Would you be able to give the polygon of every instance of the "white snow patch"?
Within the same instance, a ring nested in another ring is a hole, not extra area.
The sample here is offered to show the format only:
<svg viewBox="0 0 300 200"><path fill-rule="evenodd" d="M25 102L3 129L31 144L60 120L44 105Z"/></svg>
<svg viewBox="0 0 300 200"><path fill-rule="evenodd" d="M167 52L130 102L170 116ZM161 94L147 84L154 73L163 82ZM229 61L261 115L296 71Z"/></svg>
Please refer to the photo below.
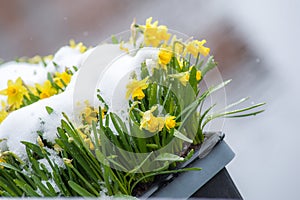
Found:
<svg viewBox="0 0 300 200"><path fill-rule="evenodd" d="M54 142L57 133L56 129L60 126L60 121L63 117L62 112L66 113L71 120L73 117L73 101L72 97L73 93L73 90L69 90L59 94L46 99L41 100L35 103L28 106L22 108L11 113L0 125L0 137L1 139L5 138L5 140L0 143L0 150L8 149L13 152L17 155L22 159L26 159L26 155L25 146L19 143L24 140L35 144L38 136L37 131L41 131L43 134L43 138L50 142ZM46 106L51 107L55 111L49 115L46 110Z"/></svg>
<svg viewBox="0 0 300 200"><path fill-rule="evenodd" d="M131 56L126 54L120 57L113 62L104 72L101 76L102 78L98 83L97 88L99 88L102 96L107 104L110 106L110 110L114 112L118 112L118 114L122 114L123 112L127 111L128 105L128 101L126 98L126 90L127 92L126 86L130 79L132 72L136 72L137 77L138 75L138 80L141 80L140 74L141 70L141 63L147 60L153 60L157 59L158 53L158 49L148 48L144 48L139 50L135 56ZM151 72L151 69L148 70Z"/></svg>
<svg viewBox="0 0 300 200"><path fill-rule="evenodd" d="M36 83L43 83L47 78L47 71L45 67L41 64L17 63L19 62L12 61L4 64L0 65L0 90L7 88L7 84L8 80L12 80L15 81L20 76L25 83L25 84L29 85L33 85ZM0 101L2 100L6 101L7 97L2 95L0 95Z"/></svg>
<svg viewBox="0 0 300 200"><path fill-rule="evenodd" d="M68 46L63 46L65 47L61 47L54 56L53 61L48 63L47 67L47 71L52 72L61 72L65 71L66 68L68 68L74 72L73 66L80 68L81 65L89 54L91 53L93 49L90 49L83 54L76 48L72 48ZM58 65L56 67L54 64L54 63Z"/></svg>

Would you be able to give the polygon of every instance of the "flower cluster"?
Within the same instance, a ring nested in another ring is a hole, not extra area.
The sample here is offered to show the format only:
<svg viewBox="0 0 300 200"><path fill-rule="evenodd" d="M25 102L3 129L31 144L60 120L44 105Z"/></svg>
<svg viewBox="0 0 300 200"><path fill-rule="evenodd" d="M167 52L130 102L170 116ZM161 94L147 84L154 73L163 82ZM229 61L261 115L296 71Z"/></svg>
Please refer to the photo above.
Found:
<svg viewBox="0 0 300 200"><path fill-rule="evenodd" d="M2 101L0 105L0 124L9 114L11 112L20 108L31 104L41 99L44 99L60 93L64 91L71 80L73 73L74 72L66 68L66 70L62 72L48 73L48 79L43 82L42 84L38 83L31 85L26 84L22 79L22 77L19 77L15 80L7 80L7 89L0 90L0 95L6 96L7 101ZM16 62L22 62L32 64L43 64L46 68L49 63L53 62L54 65L58 65L53 61L53 55L49 55L44 57L37 55L31 58L23 57L17 59ZM69 47L73 49L77 49L81 53L85 53L88 49L82 42L76 43L72 38L69 42ZM74 67L75 71L78 70Z"/></svg>
<svg viewBox="0 0 300 200"><path fill-rule="evenodd" d="M72 72L68 70L61 73L57 72L49 77L49 80L47 80L42 84L29 85L25 84L21 77L17 78L15 81L11 80L8 80L6 89L0 91L0 95L3 95L7 97L7 101L1 101L0 119L0 123L7 117L9 113L20 108L31 104L41 99L47 98L64 91L67 86L70 82L72 74Z"/></svg>

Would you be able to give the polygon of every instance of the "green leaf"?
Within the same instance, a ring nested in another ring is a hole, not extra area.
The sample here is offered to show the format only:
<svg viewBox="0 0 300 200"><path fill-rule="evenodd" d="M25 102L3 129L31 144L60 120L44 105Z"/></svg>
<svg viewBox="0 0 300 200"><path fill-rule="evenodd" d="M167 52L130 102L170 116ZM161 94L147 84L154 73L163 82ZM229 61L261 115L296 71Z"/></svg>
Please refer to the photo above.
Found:
<svg viewBox="0 0 300 200"><path fill-rule="evenodd" d="M198 82L196 78L197 71L195 67L192 67L191 72L190 70L190 75L189 82L195 93L196 93L198 84Z"/></svg>
<svg viewBox="0 0 300 200"><path fill-rule="evenodd" d="M32 189L33 188L28 185L28 184L16 179L15 181L14 179L14 181L18 187L19 187L25 192L26 196L35 197L40 197L40 195Z"/></svg>
<svg viewBox="0 0 300 200"><path fill-rule="evenodd" d="M10 164L4 162L0 162L0 168L2 166L8 169L10 169L20 173L22 173L19 169Z"/></svg>
<svg viewBox="0 0 300 200"><path fill-rule="evenodd" d="M54 111L53 108L52 108L48 106L45 107L48 114L51 115L53 112Z"/></svg>
<svg viewBox="0 0 300 200"><path fill-rule="evenodd" d="M68 181L69 186L81 196L86 197L95 197L95 195L94 195L87 191L87 190L76 183L72 181Z"/></svg>
<svg viewBox="0 0 300 200"><path fill-rule="evenodd" d="M174 136L180 139L189 143L193 143L193 140L190 139L177 130L175 128L174 135Z"/></svg>
<svg viewBox="0 0 300 200"><path fill-rule="evenodd" d="M184 158L174 154L168 153L163 153L161 154L154 159L157 161L177 161L175 162L179 161L183 161L184 159Z"/></svg>
<svg viewBox="0 0 300 200"><path fill-rule="evenodd" d="M206 63L203 67L201 71L203 77L204 77L206 73L212 69L217 66L217 64L214 60L213 56L209 57L207 62Z"/></svg>
<svg viewBox="0 0 300 200"><path fill-rule="evenodd" d="M154 149L158 149L160 147L156 144L146 144L147 147Z"/></svg>
<svg viewBox="0 0 300 200"><path fill-rule="evenodd" d="M43 194L43 195L48 197L52 196L56 196L56 193L52 193L47 187L44 186L46 185L43 185L40 179L35 175L33 175L32 179L33 179L36 185L40 190Z"/></svg>
<svg viewBox="0 0 300 200"><path fill-rule="evenodd" d="M119 44L119 42L115 35L112 35L111 38L112 43L115 44Z"/></svg>

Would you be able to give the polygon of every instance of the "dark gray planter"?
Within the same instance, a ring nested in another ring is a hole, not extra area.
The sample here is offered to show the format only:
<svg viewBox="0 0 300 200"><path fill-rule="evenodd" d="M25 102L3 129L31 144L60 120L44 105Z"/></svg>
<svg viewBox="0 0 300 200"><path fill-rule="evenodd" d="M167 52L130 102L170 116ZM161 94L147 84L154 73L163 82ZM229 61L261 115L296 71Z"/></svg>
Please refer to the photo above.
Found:
<svg viewBox="0 0 300 200"><path fill-rule="evenodd" d="M211 179L219 172L234 158L235 154L226 143L225 141L221 140L213 148L204 158L199 159L199 149L192 158L180 167L198 167L203 169L200 171L192 171L181 173L177 175L170 175L159 183L155 185L150 189L142 196L140 198L146 199L147 198L168 198L172 199L175 198L186 199L190 197L195 193Z"/></svg>

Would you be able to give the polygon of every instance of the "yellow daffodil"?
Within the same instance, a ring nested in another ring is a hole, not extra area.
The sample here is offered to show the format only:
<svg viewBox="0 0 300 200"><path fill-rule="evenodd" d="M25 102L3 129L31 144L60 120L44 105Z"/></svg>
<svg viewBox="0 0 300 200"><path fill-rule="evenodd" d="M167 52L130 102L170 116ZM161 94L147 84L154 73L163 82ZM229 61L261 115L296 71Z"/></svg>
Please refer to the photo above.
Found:
<svg viewBox="0 0 300 200"><path fill-rule="evenodd" d="M45 61L49 61L53 60L53 55L51 54L47 56L44 56L43 59Z"/></svg>
<svg viewBox="0 0 300 200"><path fill-rule="evenodd" d="M175 117L176 118L175 116L169 116L169 115L165 117L165 125L168 130L169 130L175 127L176 125Z"/></svg>
<svg viewBox="0 0 300 200"><path fill-rule="evenodd" d="M189 81L190 75L188 71L187 72L183 72L181 73L168 75L169 77L176 78L180 81L182 85L186 86Z"/></svg>
<svg viewBox="0 0 300 200"><path fill-rule="evenodd" d="M74 49L75 47L76 49L76 44L75 40L71 39L69 42L69 46Z"/></svg>
<svg viewBox="0 0 300 200"><path fill-rule="evenodd" d="M87 134L83 133L80 129L77 129L77 130L79 133L84 142L89 146L90 150L94 150L95 148L93 143L90 138L89 138ZM99 142L100 144L100 141Z"/></svg>
<svg viewBox="0 0 300 200"><path fill-rule="evenodd" d="M22 79L19 77L16 81L16 82L11 81L13 80L8 80L7 87L8 85L7 89L0 91L0 95L5 95L9 98L7 98L7 102L10 107L11 105L13 109L17 109L21 107L23 100L23 99L25 95L28 99L29 98L27 89L24 87Z"/></svg>
<svg viewBox="0 0 300 200"><path fill-rule="evenodd" d="M179 78L179 80L185 87L186 85L189 81L190 74L188 73L190 72L186 72L181 75L183 76Z"/></svg>
<svg viewBox="0 0 300 200"><path fill-rule="evenodd" d="M83 112L84 117L84 121L89 124L92 124L92 120L93 121L97 122L98 118L98 114L97 110L96 110L89 106L85 107L85 108ZM102 118L104 118L104 113L102 113Z"/></svg>
<svg viewBox="0 0 300 200"><path fill-rule="evenodd" d="M156 107L152 107L151 110L149 110L143 113L142 119L140 123L140 129L142 129L142 128L151 132L154 133L162 130L164 126L165 121L163 117L157 117L153 116L152 112L156 109Z"/></svg>
<svg viewBox="0 0 300 200"><path fill-rule="evenodd" d="M4 120L8 115L8 111L7 113L5 102L3 101L1 101L1 105L2 107L0 111L0 125L3 120L4 122Z"/></svg>
<svg viewBox="0 0 300 200"><path fill-rule="evenodd" d="M200 70L197 70L196 75L196 80L199 81L201 80L202 76L202 74ZM191 71L194 66L192 66L188 69Z"/></svg>
<svg viewBox="0 0 300 200"><path fill-rule="evenodd" d="M39 96L42 99L44 99L54 95L57 93L57 90L54 88L49 80L46 80L43 85L37 84L36 83L36 87L40 93Z"/></svg>
<svg viewBox="0 0 300 200"><path fill-rule="evenodd" d="M202 76L202 74L200 70L197 70L196 75L196 80L199 81L201 80Z"/></svg>
<svg viewBox="0 0 300 200"><path fill-rule="evenodd" d="M161 49L163 50L160 50L158 56L159 60L159 64L164 65L164 66L168 64L171 60L173 54L172 53L172 52L165 49Z"/></svg>
<svg viewBox="0 0 300 200"><path fill-rule="evenodd" d="M207 56L209 54L210 50L208 47L203 46L206 42L206 40L198 41L199 40L194 40L190 42L186 45L185 53L189 53L193 55L196 58L198 54L199 53L204 56Z"/></svg>
<svg viewBox="0 0 300 200"><path fill-rule="evenodd" d="M41 63L42 61L42 57L38 55L37 55L33 57L28 59L28 63L35 64Z"/></svg>
<svg viewBox="0 0 300 200"><path fill-rule="evenodd" d="M158 26L158 21L155 21L152 25L152 17L151 17L146 20L146 25L144 26L140 26L144 32L144 41L145 45L149 46L158 47L159 45L162 41L167 42L169 39L171 35L168 32L168 30L166 26L161 26L163 25Z"/></svg>
<svg viewBox="0 0 300 200"><path fill-rule="evenodd" d="M84 53L87 49L87 47L81 42L77 44L76 43L72 38L69 42L69 46L74 49L78 49L81 53Z"/></svg>
<svg viewBox="0 0 300 200"><path fill-rule="evenodd" d="M148 83L147 82L149 78L150 77L146 77L146 78L140 81L134 79L126 85L127 90L126 95L127 100L131 95L133 99L136 97L140 100L144 98L145 96L144 92L142 91L148 87Z"/></svg>
<svg viewBox="0 0 300 200"><path fill-rule="evenodd" d="M55 78L53 79L56 84L61 88L63 88L70 83L72 75L71 75L66 72L61 72L63 73L56 72L55 74Z"/></svg>
<svg viewBox="0 0 300 200"><path fill-rule="evenodd" d="M29 91L34 95L36 96L40 96L39 95L37 88L32 86L28 86Z"/></svg>

